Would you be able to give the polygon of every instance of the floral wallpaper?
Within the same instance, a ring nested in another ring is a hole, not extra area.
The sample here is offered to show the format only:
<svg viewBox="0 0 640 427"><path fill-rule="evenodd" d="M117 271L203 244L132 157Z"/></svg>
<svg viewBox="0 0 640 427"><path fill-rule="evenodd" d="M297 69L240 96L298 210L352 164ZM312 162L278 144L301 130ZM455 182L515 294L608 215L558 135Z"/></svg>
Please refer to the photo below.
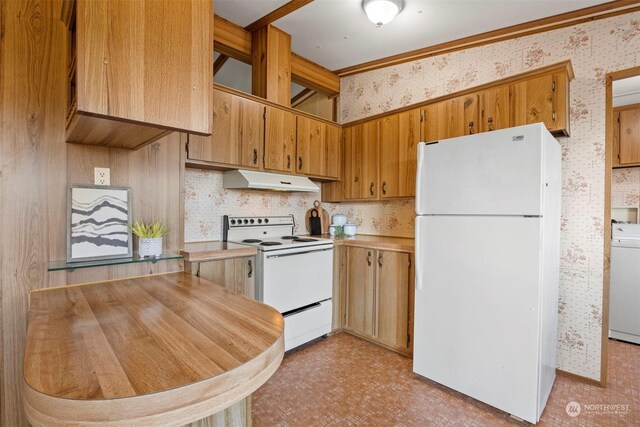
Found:
<svg viewBox="0 0 640 427"><path fill-rule="evenodd" d="M636 167L637 168L630 168L614 169L612 176L612 208L631 207L640 208L640 168Z"/></svg>
<svg viewBox="0 0 640 427"><path fill-rule="evenodd" d="M341 116L343 123L352 121L569 59L572 63L576 78L570 84L570 104L571 138L558 138L562 148L563 178L561 245L561 281L560 288L558 368L593 379L600 380L603 285L604 153L605 135L605 75L609 72L630 68L640 64L640 11L627 14L433 57L345 77L341 81ZM617 177L627 176L631 180L635 173L615 172ZM638 191L627 202L638 204ZM398 211L398 217L406 217L410 213ZM343 204L342 209L349 209L353 204Z"/></svg>
<svg viewBox="0 0 640 427"><path fill-rule="evenodd" d="M307 234L304 222L306 210L313 208L313 202L320 199L320 193L293 193L244 190L225 190L222 185L223 177L222 172L186 169L185 178L185 242L216 240L222 240L222 216L226 214L239 215L270 215L293 214L296 222L295 234ZM413 237L414 221L414 198L383 202L339 204L322 204L329 214L342 213L358 226L358 233L363 234L389 235L403 237Z"/></svg>

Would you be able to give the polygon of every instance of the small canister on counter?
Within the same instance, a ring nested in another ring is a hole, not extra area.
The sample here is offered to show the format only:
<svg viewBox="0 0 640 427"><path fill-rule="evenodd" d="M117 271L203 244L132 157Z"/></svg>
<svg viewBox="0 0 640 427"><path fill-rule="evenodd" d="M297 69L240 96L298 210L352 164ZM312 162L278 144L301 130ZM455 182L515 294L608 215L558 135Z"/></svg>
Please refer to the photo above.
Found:
<svg viewBox="0 0 640 427"><path fill-rule="evenodd" d="M357 230L357 226L355 224L351 223L347 223L343 225L343 231L346 236L351 236L355 235Z"/></svg>

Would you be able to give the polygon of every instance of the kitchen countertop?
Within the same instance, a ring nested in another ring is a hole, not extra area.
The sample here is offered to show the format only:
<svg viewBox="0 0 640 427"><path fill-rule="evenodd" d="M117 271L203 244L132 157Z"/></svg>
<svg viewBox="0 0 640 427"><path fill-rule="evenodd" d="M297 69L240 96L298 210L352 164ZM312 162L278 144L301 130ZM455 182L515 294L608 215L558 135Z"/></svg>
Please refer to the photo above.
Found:
<svg viewBox="0 0 640 427"><path fill-rule="evenodd" d="M334 245L339 245L361 247L393 251L414 253L414 238L406 238L386 236L364 235L356 234L355 236L347 237L339 237L327 235L323 235L320 237L328 238L334 241Z"/></svg>
<svg viewBox="0 0 640 427"><path fill-rule="evenodd" d="M176 425L186 424L218 412L250 394L267 381L280 365L284 352L284 319L275 309L227 290L211 282L183 272L179 272L91 284L33 291L30 296L29 320L24 363L24 392L25 411L32 426L51 426L92 423L103 425Z"/></svg>
<svg viewBox="0 0 640 427"><path fill-rule="evenodd" d="M255 256L257 252L257 247L219 241L208 241L206 242L198 242L185 244L184 248L180 250L180 254L183 256L185 261L194 262L198 262L218 260L248 256Z"/></svg>

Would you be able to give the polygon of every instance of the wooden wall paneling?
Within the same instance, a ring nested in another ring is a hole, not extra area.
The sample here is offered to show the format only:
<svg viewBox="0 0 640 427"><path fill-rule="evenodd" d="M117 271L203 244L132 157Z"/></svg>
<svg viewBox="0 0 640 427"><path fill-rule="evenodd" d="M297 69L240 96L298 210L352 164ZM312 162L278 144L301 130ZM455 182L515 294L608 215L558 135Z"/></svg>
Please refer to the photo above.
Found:
<svg viewBox="0 0 640 427"><path fill-rule="evenodd" d="M291 102L291 35L269 25L252 33L252 93L278 104L289 107Z"/></svg>
<svg viewBox="0 0 640 427"><path fill-rule="evenodd" d="M173 133L137 151L115 149L75 144L67 144L67 172L66 181L70 184L92 184L94 175L93 167L107 167L111 169L111 185L132 187L132 220L162 220L169 228L169 233L163 238L163 250L177 252L183 245L183 190L184 179L181 158L185 134ZM85 269L77 269L67 274L66 283L70 284L99 281L182 270L182 261L161 261L163 262L122 265ZM49 285L61 285L57 276L53 275L49 277ZM62 223L66 234L66 207L64 208L65 218ZM134 237L134 251L137 250L137 238ZM64 248L66 239L61 243Z"/></svg>
<svg viewBox="0 0 640 427"><path fill-rule="evenodd" d="M211 0L198 0L187 2L155 1L149 2L77 2L78 84L78 111L107 116L207 134L211 133L211 115L213 63L211 48L213 44L213 8Z"/></svg>
<svg viewBox="0 0 640 427"><path fill-rule="evenodd" d="M46 261L51 257L64 257L66 202L66 146L64 142L66 106L66 85L67 73L64 54L67 33L60 19L60 3L56 1L4 1L0 2L0 120L0 222L4 234L0 242L0 356L0 426L26 426L21 395L28 294L29 290L47 287Z"/></svg>

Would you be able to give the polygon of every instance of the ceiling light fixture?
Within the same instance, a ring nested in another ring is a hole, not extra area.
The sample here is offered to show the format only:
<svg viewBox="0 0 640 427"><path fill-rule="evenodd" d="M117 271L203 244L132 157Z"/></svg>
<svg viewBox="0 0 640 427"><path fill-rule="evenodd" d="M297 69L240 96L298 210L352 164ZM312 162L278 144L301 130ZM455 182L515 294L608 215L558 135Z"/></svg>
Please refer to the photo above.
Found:
<svg viewBox="0 0 640 427"><path fill-rule="evenodd" d="M362 6L369 20L379 27L392 21L395 17L402 9L403 5L402 0L363 0Z"/></svg>

